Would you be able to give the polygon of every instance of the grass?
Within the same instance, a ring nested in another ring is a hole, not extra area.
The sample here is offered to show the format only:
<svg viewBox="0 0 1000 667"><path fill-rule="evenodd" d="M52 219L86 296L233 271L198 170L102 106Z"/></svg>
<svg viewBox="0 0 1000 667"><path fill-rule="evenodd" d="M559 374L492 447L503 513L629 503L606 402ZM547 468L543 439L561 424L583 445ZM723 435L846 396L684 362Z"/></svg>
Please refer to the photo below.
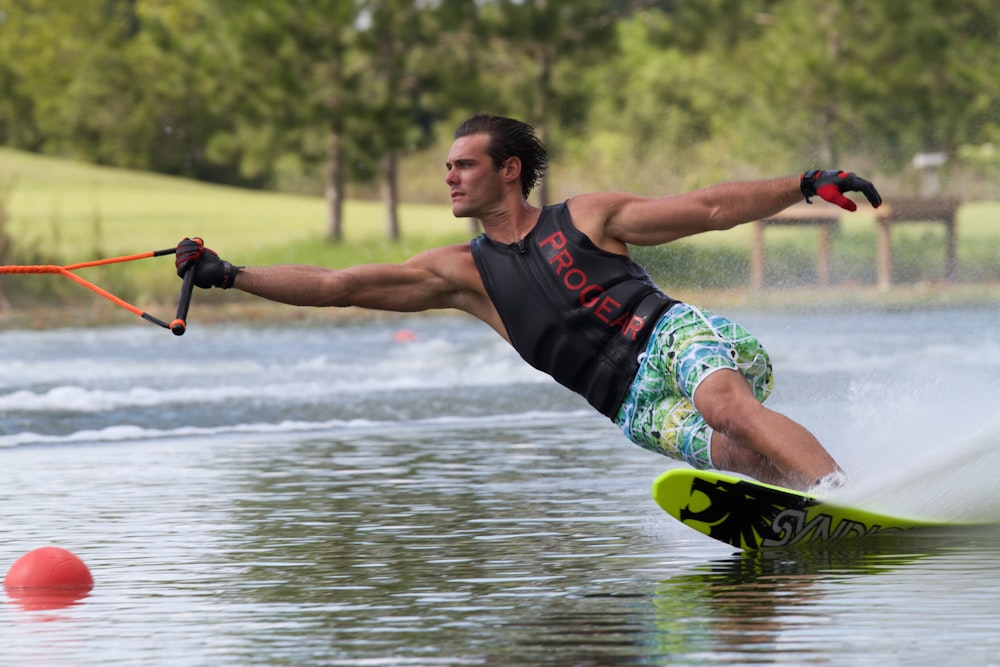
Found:
<svg viewBox="0 0 1000 667"><path fill-rule="evenodd" d="M400 215L404 238L399 244L385 242L384 209L379 202L350 200L345 205L344 242L337 244L325 242L325 203L322 198L253 191L207 184L177 178L90 165L0 148L0 195L6 192L7 232L13 239L14 251L5 263L69 263L172 247L185 236L202 236L208 245L233 262L249 264L297 262L339 266L368 261L399 262L429 246L468 239L469 222L454 219L448 205L402 205ZM175 288L170 259L163 258L88 270L81 274L125 299L169 301ZM72 293L60 284L66 280L52 276L21 276L5 278L7 294L14 302L89 298L89 293L71 285Z"/></svg>
<svg viewBox="0 0 1000 667"><path fill-rule="evenodd" d="M427 247L469 239L470 222L453 219L448 205L404 204L400 211L403 240L395 244L385 241L384 210L380 202L349 200L345 205L344 242L336 244L325 242L325 202L319 197L260 192L205 184L183 179L97 166L0 148L0 203L8 216L6 230L15 243L4 263L67 263L170 247L186 236L201 236L226 259L243 264L304 263L336 267L369 262L400 262ZM772 228L766 233L767 285L781 287L753 296L747 290L751 226L701 235L663 247L637 249L636 256L672 294L686 298L693 293L711 294L716 300L765 305L781 302L780 293L800 301L879 302L879 295L868 296L875 281L876 226L870 218L845 215L833 239L832 272L835 289L814 290L817 247L816 230L808 228ZM994 299L992 285L1000 281L1000 202L969 202L959 210L959 278L965 298ZM925 288L933 284L941 295L944 269L944 226L926 222L893 227L894 279L901 284L892 291L897 301L929 302L938 299ZM179 286L169 257L82 271L84 276L135 304L171 303ZM93 294L57 276L5 276L2 291L16 305L94 303ZM198 299L222 301L221 296L210 292ZM447 200L443 184L440 200Z"/></svg>
<svg viewBox="0 0 1000 667"><path fill-rule="evenodd" d="M10 183L8 231L20 242L39 243L49 252L62 258L97 248L103 253L122 254L175 245L184 236L198 235L231 253L259 252L286 245L322 239L325 229L325 204L321 198L254 191L211 185L178 178L89 165L0 148L0 183ZM401 208L402 224L407 234L430 240L464 231L463 223L453 220L448 206L409 205ZM350 200L345 205L345 243L358 244L379 242L384 238L383 209L378 202Z"/></svg>

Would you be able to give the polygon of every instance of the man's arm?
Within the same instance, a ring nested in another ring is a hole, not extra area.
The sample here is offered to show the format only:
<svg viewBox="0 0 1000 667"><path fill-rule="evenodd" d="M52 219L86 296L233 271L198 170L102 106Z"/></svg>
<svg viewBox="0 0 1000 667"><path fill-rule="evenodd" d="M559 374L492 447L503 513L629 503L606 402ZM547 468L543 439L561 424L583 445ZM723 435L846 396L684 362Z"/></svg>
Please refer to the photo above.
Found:
<svg viewBox="0 0 1000 667"><path fill-rule="evenodd" d="M186 238L178 248L178 271L181 275L191 261L196 272L196 284L203 287L232 287L271 300L297 306L352 306L401 312L409 312L448 307L469 310L469 302L477 293L475 279L466 268L472 261L467 246L449 246L426 251L401 264L378 264L360 265L340 270L304 265L287 265L235 268L209 249L202 249ZM182 252L182 248L198 253Z"/></svg>
<svg viewBox="0 0 1000 667"><path fill-rule="evenodd" d="M768 217L803 199L797 176L763 181L726 183L678 195L652 199L646 198L621 199L610 208L605 227L609 236L630 244L641 245L657 245L702 232L729 229L740 224Z"/></svg>
<svg viewBox="0 0 1000 667"><path fill-rule="evenodd" d="M402 264L369 264L339 270L303 265L281 265L243 268L237 274L233 287L251 294L275 301L297 306L336 307L355 306L374 309L403 312L412 312L449 306L447 296L453 289L431 271Z"/></svg>
<svg viewBox="0 0 1000 667"><path fill-rule="evenodd" d="M572 198L570 205L574 220L579 220L581 228L600 245L626 244L643 245L657 245L702 232L729 229L737 225L769 217L803 199L806 194L819 196L846 208L854 204L841 195L847 191L861 191L875 207L882 202L872 183L847 172L806 172L812 177L803 184L803 177L788 177L757 181L725 183L679 195L655 198L613 193L598 193Z"/></svg>

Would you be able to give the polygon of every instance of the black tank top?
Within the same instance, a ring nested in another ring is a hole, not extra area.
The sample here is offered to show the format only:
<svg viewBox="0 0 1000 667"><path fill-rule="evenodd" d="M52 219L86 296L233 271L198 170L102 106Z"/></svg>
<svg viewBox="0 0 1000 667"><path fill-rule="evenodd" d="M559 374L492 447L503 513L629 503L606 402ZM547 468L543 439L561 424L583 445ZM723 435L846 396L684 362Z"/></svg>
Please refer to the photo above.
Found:
<svg viewBox="0 0 1000 667"><path fill-rule="evenodd" d="M613 419L638 368L639 358L656 321L675 301L661 291L643 268L625 256L601 250L573 225L565 203L543 208L537 224L522 241L509 245L497 243L484 234L472 240L471 252L489 296L500 316L514 347L527 362L583 396L602 413Z"/></svg>

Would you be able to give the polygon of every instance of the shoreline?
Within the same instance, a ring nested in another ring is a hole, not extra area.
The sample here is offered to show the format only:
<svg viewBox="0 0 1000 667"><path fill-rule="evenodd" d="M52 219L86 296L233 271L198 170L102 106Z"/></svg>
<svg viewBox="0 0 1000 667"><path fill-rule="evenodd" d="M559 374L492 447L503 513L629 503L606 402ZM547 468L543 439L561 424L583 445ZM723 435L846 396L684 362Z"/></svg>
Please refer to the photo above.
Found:
<svg viewBox="0 0 1000 667"><path fill-rule="evenodd" d="M1000 308L1000 283L954 284L921 284L896 285L886 292L870 286L811 287L779 288L756 291L745 288L719 290L677 289L669 292L674 298L719 312L729 310L795 313L803 314L858 311L889 311L960 308ZM430 311L423 313L395 313L352 308L324 308L298 307L266 301L242 293L222 297L208 293L200 300L196 294L188 315L188 325L232 323L264 324L340 325L365 321L389 321L416 316L432 316L455 311ZM105 326L122 326L142 322L141 318L102 299L100 302L11 307L0 311L0 330L38 330L58 328L95 328ZM148 312L168 322L172 319L176 304L159 304L146 307Z"/></svg>

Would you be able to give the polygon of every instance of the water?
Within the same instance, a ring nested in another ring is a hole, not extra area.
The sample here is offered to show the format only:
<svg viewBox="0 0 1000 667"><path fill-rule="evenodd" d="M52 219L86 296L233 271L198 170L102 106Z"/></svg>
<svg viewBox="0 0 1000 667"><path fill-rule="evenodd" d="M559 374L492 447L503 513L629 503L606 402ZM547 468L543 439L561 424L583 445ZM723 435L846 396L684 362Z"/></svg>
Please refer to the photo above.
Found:
<svg viewBox="0 0 1000 667"><path fill-rule="evenodd" d="M753 664L882 665L996 664L1000 643L1000 531L988 530L845 544L835 548L743 555L690 530L660 512L649 497L651 481L672 463L628 443L605 418L528 366L487 328L459 317L414 317L345 326L198 326L195 312L188 333L180 339L152 326L0 333L0 506L4 519L0 571L31 549L55 543L87 562L96 581L92 592L69 606L37 610L0 596L0 662L5 665L581 665ZM808 425L852 475L841 496L879 509L955 518L1000 518L999 314L983 310L813 316L736 314L771 350L779 376L770 404Z"/></svg>

